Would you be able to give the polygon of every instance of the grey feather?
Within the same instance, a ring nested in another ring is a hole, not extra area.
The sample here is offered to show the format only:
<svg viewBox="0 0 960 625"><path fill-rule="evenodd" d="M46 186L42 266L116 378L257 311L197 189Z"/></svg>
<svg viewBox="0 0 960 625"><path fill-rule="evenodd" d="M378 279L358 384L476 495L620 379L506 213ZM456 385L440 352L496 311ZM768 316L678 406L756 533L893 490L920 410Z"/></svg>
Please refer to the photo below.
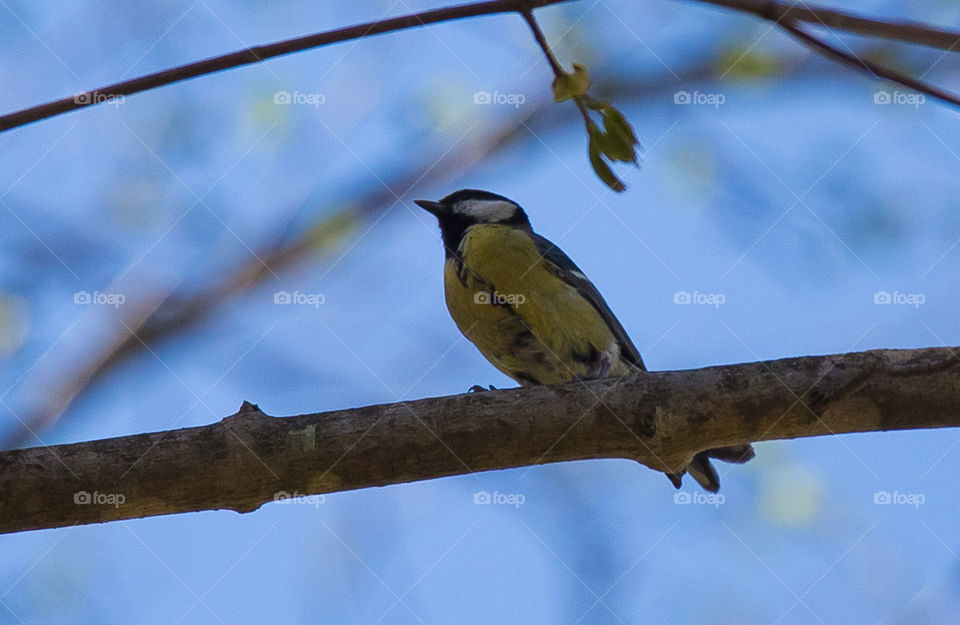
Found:
<svg viewBox="0 0 960 625"><path fill-rule="evenodd" d="M607 304L597 289L579 268L562 250L547 239L531 231L530 235L542 257L546 262L548 268L565 282L576 288L579 293L592 304L607 324L616 338L621 350L621 357L641 370L646 370L639 352L616 317Z"/></svg>

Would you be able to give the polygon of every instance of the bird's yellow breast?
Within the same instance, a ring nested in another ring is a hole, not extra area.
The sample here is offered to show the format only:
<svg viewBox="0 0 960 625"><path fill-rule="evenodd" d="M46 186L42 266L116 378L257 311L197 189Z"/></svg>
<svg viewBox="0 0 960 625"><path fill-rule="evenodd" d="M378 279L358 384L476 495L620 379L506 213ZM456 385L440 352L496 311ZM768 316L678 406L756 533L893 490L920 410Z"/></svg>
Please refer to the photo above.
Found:
<svg viewBox="0 0 960 625"><path fill-rule="evenodd" d="M572 286L563 281L542 258L531 238L523 230L495 224L472 225L463 236L458 252L463 265L455 258L446 259L444 274L446 305L459 328L496 367L519 382L547 384L570 380L577 376L596 375L595 366L600 355L606 355L610 362L612 375L624 375L630 366L620 360L617 341L599 312Z"/></svg>

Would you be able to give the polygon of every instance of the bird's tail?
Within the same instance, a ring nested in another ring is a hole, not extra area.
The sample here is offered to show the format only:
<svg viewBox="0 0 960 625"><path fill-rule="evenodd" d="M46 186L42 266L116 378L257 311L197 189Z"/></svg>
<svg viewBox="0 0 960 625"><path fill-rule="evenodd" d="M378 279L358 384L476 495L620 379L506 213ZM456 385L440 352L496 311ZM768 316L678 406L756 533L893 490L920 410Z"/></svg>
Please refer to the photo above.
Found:
<svg viewBox="0 0 960 625"><path fill-rule="evenodd" d="M719 492L719 478L715 469L710 462L711 457L729 463L743 464L753 458L755 453L750 444L740 445L716 448L697 453L686 469L704 489L710 492ZM683 472L675 474L666 474L676 488L681 488Z"/></svg>

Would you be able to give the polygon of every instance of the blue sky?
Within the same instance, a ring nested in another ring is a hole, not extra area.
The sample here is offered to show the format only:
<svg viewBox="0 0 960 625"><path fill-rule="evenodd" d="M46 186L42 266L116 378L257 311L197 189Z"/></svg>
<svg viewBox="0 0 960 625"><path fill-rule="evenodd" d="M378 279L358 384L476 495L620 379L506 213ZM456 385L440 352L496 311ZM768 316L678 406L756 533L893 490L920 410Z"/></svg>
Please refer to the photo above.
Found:
<svg viewBox="0 0 960 625"><path fill-rule="evenodd" d="M521 19L513 15L476 19L341 44L144 93L0 134L0 434L7 434L70 375L98 355L140 305L166 293L202 293L226 273L343 210L350 216L319 232L317 250L242 296L226 298L203 323L134 357L97 383L27 444L56 444L212 423L250 400L276 417L462 392L474 384L512 385L459 334L442 303L440 240L434 221L411 202L474 186L506 195L523 204L536 230L561 245L599 287L653 370L665 370L851 350L955 345L960 270L960 153L956 111L830 63L759 21L694 2L581 1L537 13L562 63L583 62L631 121L645 149L642 168L617 168L629 188L621 196L608 191L589 169L583 126L572 104L551 105L550 72ZM951 623L959 608L960 534L954 477L960 468L960 433L946 429L761 443L750 465L723 469L722 501L680 503L666 478L627 460L581 462L493 472L332 495L306 504L268 504L254 513L209 512L0 536L0 623L202 623L263 621L368 623L499 622L558 623ZM126 78L251 45L433 7L410 2L256 4L211 2L116 6L9 2L0 6L0 111L11 111ZM857 52L884 55L934 83L953 86L957 61L938 52L839 38ZM869 2L845 9L957 27L960 10L949 4ZM317 306L274 304L278 291L323 295ZM120 306L75 303L80 292L125 296ZM680 291L723 297L720 306L674 303ZM475 504L480 492L522 496L523 504ZM480 91L512 96L510 104L474 104ZM496 149L482 147L511 125L520 130ZM358 200L380 193L389 200L357 207ZM278 92L296 94L291 105L274 102ZM892 304L875 303L880 292L897 294Z"/></svg>

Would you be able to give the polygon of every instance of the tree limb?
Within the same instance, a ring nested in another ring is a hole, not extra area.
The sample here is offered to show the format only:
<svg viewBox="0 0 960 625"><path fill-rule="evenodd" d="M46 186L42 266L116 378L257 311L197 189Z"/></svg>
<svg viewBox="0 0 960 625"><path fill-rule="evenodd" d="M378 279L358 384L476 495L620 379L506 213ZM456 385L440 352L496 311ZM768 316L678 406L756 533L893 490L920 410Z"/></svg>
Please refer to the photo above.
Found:
<svg viewBox="0 0 960 625"><path fill-rule="evenodd" d="M353 39L445 21L510 12L522 12L571 0L490 0L483 2L442 8L390 19L352 26L250 48L161 71L0 116L0 132L82 108L191 78L249 64L257 63L273 57ZM924 24L908 22L888 22L861 17L825 8L806 5L799 7L766 0L698 0L703 2L743 11L778 23L803 21L859 34L935 47L951 52L960 52L960 33L935 28ZM892 70L887 70L887 78L911 88L916 86L897 80ZM954 100L930 93L950 103ZM823 45L814 45L815 49L823 49Z"/></svg>
<svg viewBox="0 0 960 625"><path fill-rule="evenodd" d="M786 31L803 43L833 59L869 74L874 78L882 78L936 98L944 102L960 107L960 98L955 94L889 68L882 64L864 59L855 54L843 51L814 36L796 24L793 20L784 19L777 22L778 26Z"/></svg>
<svg viewBox="0 0 960 625"><path fill-rule="evenodd" d="M868 36L922 45L941 49L951 52L960 52L960 33L943 30L928 25L915 22L888 22L858 16L822 7L811 6L806 3L787 4L768 0L697 0L703 2L754 14L765 19L776 21L783 19L806 22L816 25Z"/></svg>
<svg viewBox="0 0 960 625"><path fill-rule="evenodd" d="M0 454L0 533L213 509L248 512L288 494L322 494L496 469L592 458L630 458L659 471L677 471L699 450L756 441L857 432L960 426L960 370L956 347L909 350L881 350L829 356L795 358L683 371L645 373L621 378L485 392L273 419L246 401L238 413L207 426L66 445L16 450Z"/></svg>
<svg viewBox="0 0 960 625"><path fill-rule="evenodd" d="M960 96L897 71L882 64L865 59L851 52L846 52L830 44L802 28L799 23L804 22L837 30L843 30L860 34L927 45L944 49L948 52L960 52L960 33L953 33L914 23L886 22L852 15L820 7L811 7L805 3L802 7L766 0L701 0L708 3L744 11L770 21L813 50L820 52L832 59L866 73L875 79L882 78L956 106L960 107Z"/></svg>
<svg viewBox="0 0 960 625"><path fill-rule="evenodd" d="M191 78L259 62L278 56L359 38L441 22L479 16L533 9L570 0L490 0L483 2L447 7L333 30L246 49L191 63L81 93L65 98L0 116L0 132L57 115Z"/></svg>

